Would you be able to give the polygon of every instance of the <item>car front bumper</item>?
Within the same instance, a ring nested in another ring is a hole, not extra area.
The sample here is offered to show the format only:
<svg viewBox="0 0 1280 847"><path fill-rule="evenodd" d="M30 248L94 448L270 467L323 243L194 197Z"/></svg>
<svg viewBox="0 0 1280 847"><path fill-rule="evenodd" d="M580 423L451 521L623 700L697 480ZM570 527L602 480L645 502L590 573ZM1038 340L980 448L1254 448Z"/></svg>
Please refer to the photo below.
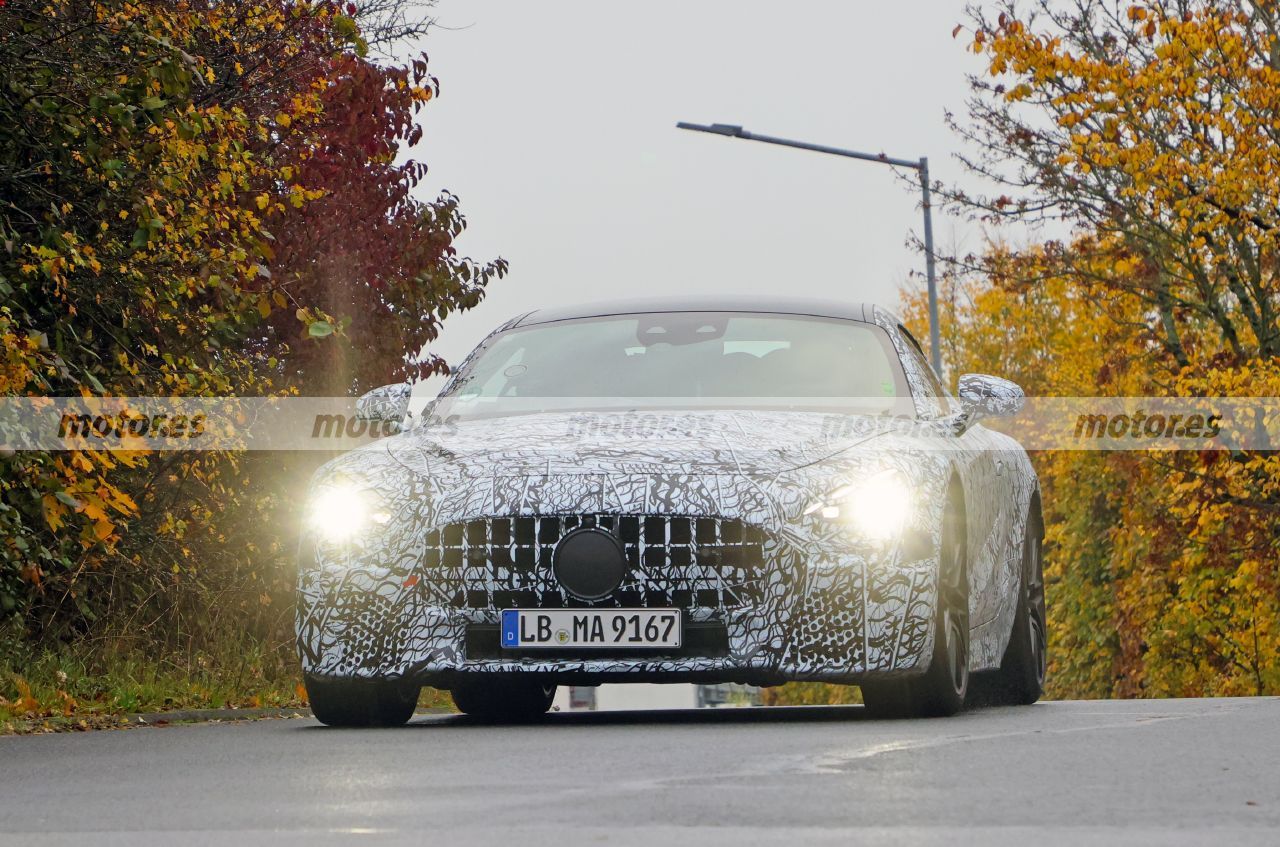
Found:
<svg viewBox="0 0 1280 847"><path fill-rule="evenodd" d="M537 523L528 539L535 553L522 555L514 524L503 531L500 522L519 518L488 516L418 534L424 543L389 566L384 550L343 551L314 544L303 557L299 575L298 644L304 672L317 677L353 679L410 678L445 688L457 674L533 673L563 683L626 682L742 682L769 685L791 680L854 682L870 676L907 675L924 671L932 647L937 561L933 557L904 562L897 548L877 555L851 551L834 536L797 535L793 527L764 526L756 531L758 552L724 544L720 562L708 563L700 556L716 543L699 544L699 519L663 516L662 543L647 543L643 524L629 553L636 568L631 580L606 604L683 609L686 638L682 648L621 654L602 651L536 653L501 650L495 640L500 613L503 608L559 608L576 603L555 585L544 560L554 535ZM687 539L679 537L681 520L691 521ZM692 555L678 550L686 540ZM566 516L555 516L561 531Z"/></svg>

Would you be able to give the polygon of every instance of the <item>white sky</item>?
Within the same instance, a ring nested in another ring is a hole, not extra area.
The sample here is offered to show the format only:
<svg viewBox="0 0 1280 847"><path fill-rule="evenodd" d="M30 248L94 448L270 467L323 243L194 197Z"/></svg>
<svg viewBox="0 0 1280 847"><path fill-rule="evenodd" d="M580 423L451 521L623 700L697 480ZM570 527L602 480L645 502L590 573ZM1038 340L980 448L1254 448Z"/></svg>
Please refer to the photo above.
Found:
<svg viewBox="0 0 1280 847"><path fill-rule="evenodd" d="M877 301L894 307L911 271L923 272L923 257L906 246L910 234L922 235L918 192L885 166L674 129L677 120L739 124L751 131L909 158L928 155L935 179L962 176L951 155L960 145L944 124L944 109L962 113L966 74L981 68L964 35L953 41L951 31L963 18L963 0L796 0L786 3L745 0L651 0L645 3L589 0L438 0L437 27L423 42L443 95L424 110L425 138L414 154L431 166L423 196L447 189L458 195L470 225L459 249L478 259L500 255L511 261L511 275L495 284L479 309L450 317L434 350L455 364L489 329L520 311L575 302L678 293L773 293ZM973 225L935 212L935 234L941 250L955 243L972 250L981 235Z"/></svg>

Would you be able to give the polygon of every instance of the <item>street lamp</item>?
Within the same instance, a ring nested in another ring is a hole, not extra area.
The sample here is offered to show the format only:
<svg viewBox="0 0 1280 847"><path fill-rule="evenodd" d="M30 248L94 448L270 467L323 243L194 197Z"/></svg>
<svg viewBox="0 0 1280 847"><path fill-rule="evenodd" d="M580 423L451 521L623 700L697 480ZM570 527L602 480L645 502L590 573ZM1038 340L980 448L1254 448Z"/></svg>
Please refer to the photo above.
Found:
<svg viewBox="0 0 1280 847"><path fill-rule="evenodd" d="M910 168L918 173L923 199L924 232L928 295L930 351L931 362L935 370L941 375L940 344L931 209L931 193L927 158L923 157L917 160L898 159L881 154L872 154L753 133L745 130L741 126L716 123L705 125L679 121L677 128L756 141L884 164L895 167Z"/></svg>

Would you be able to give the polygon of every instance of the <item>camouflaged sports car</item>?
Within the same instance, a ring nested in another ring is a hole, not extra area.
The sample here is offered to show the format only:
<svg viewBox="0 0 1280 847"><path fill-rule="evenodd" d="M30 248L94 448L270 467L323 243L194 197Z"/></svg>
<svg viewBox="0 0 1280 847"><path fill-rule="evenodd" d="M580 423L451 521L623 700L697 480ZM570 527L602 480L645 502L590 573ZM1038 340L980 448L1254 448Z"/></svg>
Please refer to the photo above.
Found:
<svg viewBox="0 0 1280 847"><path fill-rule="evenodd" d="M361 398L358 408L365 418L400 422L402 432L331 461L314 476L300 557L297 636L310 702L319 720L336 725L391 725L409 719L422 684L449 689L461 711L499 720L529 717L547 711L556 685L616 682L736 682L767 686L800 679L859 685L867 707L883 715L948 715L964 707L972 676L1005 702L1033 703L1043 688L1046 645L1038 482L1017 442L980 424L982 417L1016 413L1024 399L1017 385L991 376L962 375L956 401L945 390L912 335L880 307L777 299L630 303L532 312L507 322L481 342L425 411L407 420L408 386L386 386Z"/></svg>

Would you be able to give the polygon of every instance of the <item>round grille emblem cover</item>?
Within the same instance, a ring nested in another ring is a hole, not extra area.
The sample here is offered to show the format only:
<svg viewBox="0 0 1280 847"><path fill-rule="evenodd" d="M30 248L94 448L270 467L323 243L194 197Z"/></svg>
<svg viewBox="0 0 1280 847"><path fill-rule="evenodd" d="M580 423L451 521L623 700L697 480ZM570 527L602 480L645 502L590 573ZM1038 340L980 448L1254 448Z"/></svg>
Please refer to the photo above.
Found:
<svg viewBox="0 0 1280 847"><path fill-rule="evenodd" d="M615 536L604 530L596 528L578 528L561 538L554 551L552 566L557 580L569 593L580 599L593 600L605 597L620 586L628 571L623 546Z"/></svg>

